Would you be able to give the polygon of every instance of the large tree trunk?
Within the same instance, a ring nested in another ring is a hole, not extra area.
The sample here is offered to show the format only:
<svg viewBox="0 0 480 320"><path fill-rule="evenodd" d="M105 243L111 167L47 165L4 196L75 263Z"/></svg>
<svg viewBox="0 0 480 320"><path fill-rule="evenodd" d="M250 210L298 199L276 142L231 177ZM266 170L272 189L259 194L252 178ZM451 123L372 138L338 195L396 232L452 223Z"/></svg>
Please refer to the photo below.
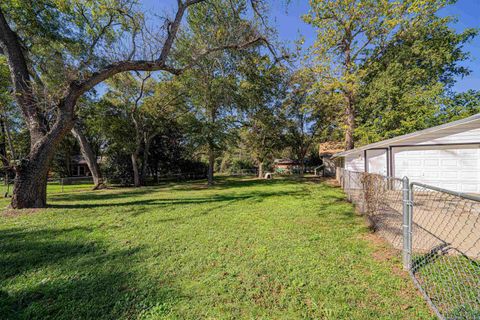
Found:
<svg viewBox="0 0 480 320"><path fill-rule="evenodd" d="M208 155L209 159L208 168L208 174L207 178L208 182L208 185L211 186L214 184L214 164L215 160L214 149L212 145L210 144L209 143Z"/></svg>
<svg viewBox="0 0 480 320"><path fill-rule="evenodd" d="M71 115L61 115L58 116L64 118L57 121L52 128L49 133L40 138L32 139L32 146L29 154L26 158L21 160L20 164L15 167L16 174L11 205L11 207L16 209L29 208L41 208L46 207L46 201L47 179L50 164L55 153L57 146L67 133L73 127L73 123Z"/></svg>
<svg viewBox="0 0 480 320"><path fill-rule="evenodd" d="M27 161L17 168L11 205L14 209L33 208L42 208L46 207L46 192L47 186L48 164L46 166L46 160L43 159L38 162L34 161ZM43 157L48 157L48 155L44 153Z"/></svg>
<svg viewBox="0 0 480 320"><path fill-rule="evenodd" d="M140 187L141 185L141 181L138 163L139 163L139 154L136 152L135 152L131 154L131 158L134 176L134 186L136 187Z"/></svg>
<svg viewBox="0 0 480 320"><path fill-rule="evenodd" d="M93 180L94 184L93 190L101 189L105 187L100 168L97 162L97 159L86 137L81 129L78 124L75 124L71 131L73 135L79 143L81 151L83 157L86 161L89 169L92 175Z"/></svg>
<svg viewBox="0 0 480 320"><path fill-rule="evenodd" d="M263 161L259 161L258 174L258 178L263 178L264 174L264 165Z"/></svg>
<svg viewBox="0 0 480 320"><path fill-rule="evenodd" d="M355 119L355 115L354 100L353 93L348 93L346 98L347 102L346 111L346 119L345 142L345 148L346 150L350 150L354 148L354 141Z"/></svg>

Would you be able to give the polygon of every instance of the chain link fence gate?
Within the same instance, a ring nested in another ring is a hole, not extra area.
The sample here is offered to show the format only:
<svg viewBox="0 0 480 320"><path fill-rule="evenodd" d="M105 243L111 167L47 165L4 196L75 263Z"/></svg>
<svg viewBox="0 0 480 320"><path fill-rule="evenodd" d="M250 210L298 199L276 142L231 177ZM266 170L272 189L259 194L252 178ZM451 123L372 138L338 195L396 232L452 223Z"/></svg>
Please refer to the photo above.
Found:
<svg viewBox="0 0 480 320"><path fill-rule="evenodd" d="M400 179L375 174L349 171L341 169L337 173L337 178L348 197L356 206L359 211L368 217L375 231L397 249L402 251L404 266L432 309L440 319L480 319L480 197L456 192L415 182L410 183L408 178Z"/></svg>

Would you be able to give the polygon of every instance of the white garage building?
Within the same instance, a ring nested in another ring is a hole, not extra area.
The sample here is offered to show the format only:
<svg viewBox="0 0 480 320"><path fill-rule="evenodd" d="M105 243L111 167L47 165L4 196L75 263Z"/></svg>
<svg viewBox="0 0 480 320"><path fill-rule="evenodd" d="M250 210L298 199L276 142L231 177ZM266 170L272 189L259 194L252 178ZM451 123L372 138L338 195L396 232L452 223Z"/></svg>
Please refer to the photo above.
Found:
<svg viewBox="0 0 480 320"><path fill-rule="evenodd" d="M480 113L471 117L375 143L367 145L354 149L335 154L334 157L341 159L340 166L350 171L369 172L401 178L408 176L410 180L460 192L473 193L480 193Z"/></svg>

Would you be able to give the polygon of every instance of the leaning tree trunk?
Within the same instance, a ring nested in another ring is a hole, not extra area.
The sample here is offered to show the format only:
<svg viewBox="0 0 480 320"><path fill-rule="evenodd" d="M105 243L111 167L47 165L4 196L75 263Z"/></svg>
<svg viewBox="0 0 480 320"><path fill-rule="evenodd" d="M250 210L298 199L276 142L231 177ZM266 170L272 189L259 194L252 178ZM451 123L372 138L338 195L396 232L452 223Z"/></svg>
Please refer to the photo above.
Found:
<svg viewBox="0 0 480 320"><path fill-rule="evenodd" d="M208 174L207 178L208 182L208 185L211 186L214 184L214 163L215 159L213 146L210 143L208 151L209 162L208 165Z"/></svg>
<svg viewBox="0 0 480 320"><path fill-rule="evenodd" d="M131 154L131 160L133 169L134 177L134 185L135 187L139 187L142 185L141 180L139 166L139 151L138 153L137 150L135 152Z"/></svg>
<svg viewBox="0 0 480 320"><path fill-rule="evenodd" d="M94 184L93 190L101 189L106 187L104 183L99 165L98 165L96 157L86 137L81 129L78 124L75 124L71 131L73 135L79 143L82 155L85 160L93 178Z"/></svg>

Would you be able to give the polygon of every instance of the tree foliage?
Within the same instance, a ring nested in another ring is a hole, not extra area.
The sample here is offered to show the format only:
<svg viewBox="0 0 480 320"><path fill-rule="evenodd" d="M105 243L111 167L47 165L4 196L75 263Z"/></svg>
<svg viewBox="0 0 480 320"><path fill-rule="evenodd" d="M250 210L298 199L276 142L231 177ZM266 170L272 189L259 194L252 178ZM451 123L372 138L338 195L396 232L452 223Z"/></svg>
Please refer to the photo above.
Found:
<svg viewBox="0 0 480 320"><path fill-rule="evenodd" d="M419 130L435 125L441 109L448 100L449 90L457 78L468 74L468 70L461 64L468 56L462 49L465 42L475 35L475 31L468 29L459 34L449 26L451 18L440 18L432 14L424 17L395 35L378 56L365 62L368 68L364 68L365 73L359 95L359 103L357 139L363 144L370 143Z"/></svg>
<svg viewBox="0 0 480 320"><path fill-rule="evenodd" d="M362 85L362 79L369 70L370 62L374 62L378 55L392 38L404 29L414 24L424 16L434 13L444 6L447 1L441 0L411 1L407 0L399 1L379 0L310 0L311 10L303 19L308 23L315 27L317 32L317 38L311 51L316 61L315 70L320 75L321 81L317 84L327 91L332 91L341 97L337 101L342 104L346 148L351 150L354 146L354 138L355 120L358 103L358 94Z"/></svg>

